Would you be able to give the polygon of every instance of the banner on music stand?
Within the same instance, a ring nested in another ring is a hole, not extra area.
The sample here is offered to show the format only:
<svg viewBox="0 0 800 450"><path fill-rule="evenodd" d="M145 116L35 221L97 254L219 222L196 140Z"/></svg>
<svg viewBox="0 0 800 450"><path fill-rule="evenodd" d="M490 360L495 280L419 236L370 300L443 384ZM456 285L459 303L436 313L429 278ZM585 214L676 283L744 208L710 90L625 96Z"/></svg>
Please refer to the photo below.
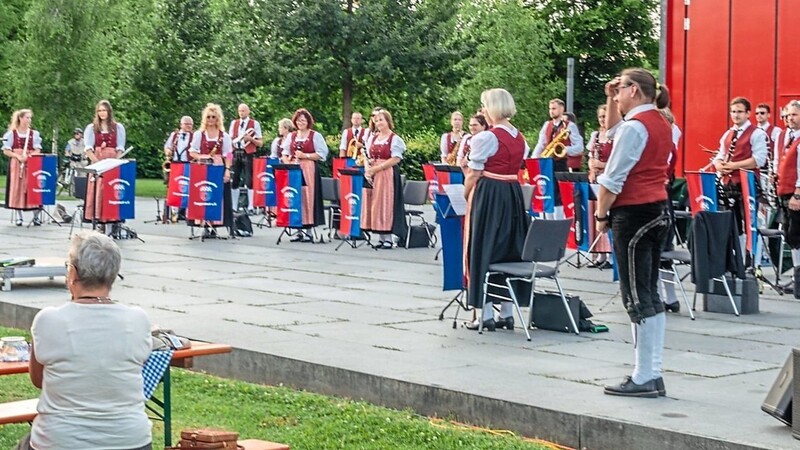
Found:
<svg viewBox="0 0 800 450"><path fill-rule="evenodd" d="M356 165L356 160L352 158L333 158L332 167L332 177L335 179L340 179L340 174L339 170L357 166Z"/></svg>
<svg viewBox="0 0 800 450"><path fill-rule="evenodd" d="M253 171L254 207L273 207L277 206L277 197L275 191L275 183L273 166L280 163L279 158L255 158L253 162Z"/></svg>
<svg viewBox="0 0 800 450"><path fill-rule="evenodd" d="M747 170L740 170L739 173L741 182L742 196L742 201L744 209L744 215L746 242L746 248L749 253L755 254L758 243L758 233L757 229L758 217L758 210L756 184L757 182L755 172Z"/></svg>
<svg viewBox="0 0 800 450"><path fill-rule="evenodd" d="M716 174L712 172L686 172L685 175L688 191L690 207L692 216L696 215L699 211L708 211L717 212L718 199L716 183Z"/></svg>
<svg viewBox="0 0 800 450"><path fill-rule="evenodd" d="M463 289L466 283L464 278L463 239L463 217L456 214L447 195L437 193L433 205L437 215L437 222L439 225L442 244L443 278L443 291Z"/></svg>
<svg viewBox="0 0 800 450"><path fill-rule="evenodd" d="M293 165L279 165L274 167L275 184L277 193L277 203L276 226L283 227L299 228L303 226L302 216L302 190L303 178L302 171L299 166L288 168Z"/></svg>
<svg viewBox="0 0 800 450"><path fill-rule="evenodd" d="M27 203L34 205L54 205L56 202L57 178L57 165L58 157L55 155L34 155L29 157L26 163L27 167Z"/></svg>
<svg viewBox="0 0 800 450"><path fill-rule="evenodd" d="M563 210L565 219L572 219L572 223L570 227L570 232L568 236L567 245L567 249L577 250L577 243L575 233L575 208L574 195L575 191L573 182L565 181L559 181L558 184L563 205Z"/></svg>
<svg viewBox="0 0 800 450"><path fill-rule="evenodd" d="M444 187L445 185L456 184L464 184L464 176L463 171L460 167L443 164L434 164L436 187L437 188L435 193L441 194L445 194ZM435 201L435 196L433 200Z"/></svg>
<svg viewBox="0 0 800 450"><path fill-rule="evenodd" d="M190 173L190 163L172 162L170 166L170 171L167 189L167 197L166 201L168 206L180 208L187 208L189 197Z"/></svg>
<svg viewBox="0 0 800 450"><path fill-rule="evenodd" d="M578 248L582 251L588 252L591 244L588 238L589 234L589 192L590 188L588 182L576 182L574 185L574 193L575 209L574 214L575 220L573 224L579 231L576 235L576 241Z"/></svg>
<svg viewBox="0 0 800 450"><path fill-rule="evenodd" d="M529 179L529 183L534 187L534 193L532 199L532 205L525 205L532 209L534 213L554 213L554 194L555 182L552 158L541 158L539 159L526 159L525 162Z"/></svg>
<svg viewBox="0 0 800 450"><path fill-rule="evenodd" d="M223 220L223 186L224 166L220 165L190 164L190 177L188 205L186 214L188 220L219 221Z"/></svg>
<svg viewBox="0 0 800 450"><path fill-rule="evenodd" d="M133 219L135 215L135 191L136 169L136 162L131 160L124 164L118 166L107 171L102 174L102 189L103 203L100 216L100 221L115 221Z"/></svg>
<svg viewBox="0 0 800 450"><path fill-rule="evenodd" d="M340 194L340 222L339 231L345 235L357 238L361 236L362 196L364 180L363 172L358 168L347 169L343 168L340 173L339 184Z"/></svg>
<svg viewBox="0 0 800 450"><path fill-rule="evenodd" d="M429 182L429 199L434 202L435 199L435 193L439 191L438 182L436 178L436 171L433 164L429 163L427 164L423 164L422 167L425 180Z"/></svg>

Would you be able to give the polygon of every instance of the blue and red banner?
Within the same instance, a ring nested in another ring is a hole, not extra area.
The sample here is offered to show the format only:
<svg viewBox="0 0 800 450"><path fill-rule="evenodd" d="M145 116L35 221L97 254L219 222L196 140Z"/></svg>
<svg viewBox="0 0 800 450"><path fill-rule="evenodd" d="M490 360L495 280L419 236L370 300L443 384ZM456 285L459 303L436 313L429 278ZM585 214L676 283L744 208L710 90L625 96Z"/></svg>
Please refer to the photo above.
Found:
<svg viewBox="0 0 800 450"><path fill-rule="evenodd" d="M449 197L443 193L435 196L434 208L436 212L436 220L439 225L442 243L443 279L443 290L458 290L465 287L463 248L463 217L457 215L452 208Z"/></svg>
<svg viewBox="0 0 800 450"><path fill-rule="evenodd" d="M27 168L27 203L34 205L54 205L56 202L57 178L57 163L58 157L55 155L31 155L26 162Z"/></svg>
<svg viewBox="0 0 800 450"><path fill-rule="evenodd" d="M555 184L553 162L553 158L542 158L540 159L526 159L525 162L529 179L529 183L534 187L534 193L532 197L532 205L527 205L535 213L554 213L554 190Z"/></svg>
<svg viewBox="0 0 800 450"><path fill-rule="evenodd" d="M169 207L187 208L189 196L190 174L190 163L172 162L170 165L170 173L167 188L167 197L166 202Z"/></svg>
<svg viewBox="0 0 800 450"><path fill-rule="evenodd" d="M223 220L223 186L224 166L220 165L194 164L190 164L190 170L189 195L186 215L188 220L219 221Z"/></svg>
<svg viewBox="0 0 800 450"><path fill-rule="evenodd" d="M576 206L574 202L574 197L575 187L573 182L565 181L559 181L558 184L563 205L564 219L572 219L572 223L568 237L567 244L567 248L575 250L578 249L575 234L575 210Z"/></svg>
<svg viewBox="0 0 800 450"><path fill-rule="evenodd" d="M434 165L429 163L430 164L423 164L422 167L425 180L429 182L429 197L431 201L434 201L436 192L439 192L438 181L436 175L436 171Z"/></svg>
<svg viewBox="0 0 800 450"><path fill-rule="evenodd" d="M132 219L135 217L135 190L136 172L137 166L135 161L131 160L114 168L107 171L102 174L102 194L103 204L101 208L99 220L102 222L108 222Z"/></svg>
<svg viewBox="0 0 800 450"><path fill-rule="evenodd" d="M340 179L341 176L339 170L357 166L356 165L356 161L352 158L333 158L332 167L332 177L335 179Z"/></svg>
<svg viewBox="0 0 800 450"><path fill-rule="evenodd" d="M742 201L744 209L744 215L746 242L746 248L749 253L754 254L756 253L758 242L758 209L756 185L757 181L755 172L747 170L740 170L739 172L741 183L742 197Z"/></svg>
<svg viewBox="0 0 800 450"><path fill-rule="evenodd" d="M576 220L574 226L579 228L580 232L576 236L578 247L580 250L588 252L591 245L589 238L589 228L590 224L589 213L589 194L590 188L588 182L576 182L574 185L574 190L580 196L579 203L575 205L575 216Z"/></svg>
<svg viewBox="0 0 800 450"><path fill-rule="evenodd" d="M340 208L340 225L339 230L342 234L353 237L357 237L361 236L362 196L364 180L364 174L359 170L343 170L340 174L339 182Z"/></svg>
<svg viewBox="0 0 800 450"><path fill-rule="evenodd" d="M439 170L437 169L435 173L436 183L438 190L436 191L440 194L445 194L444 187L445 185L456 184L464 184L464 173L460 170L451 171L449 170Z"/></svg>
<svg viewBox="0 0 800 450"><path fill-rule="evenodd" d="M276 225L280 227L286 227L299 228L303 226L302 213L302 182L303 178L302 171L298 165L276 165L274 168L275 184L277 193L277 204Z"/></svg>
<svg viewBox="0 0 800 450"><path fill-rule="evenodd" d="M716 212L718 203L716 181L716 174L712 172L686 172L685 176L687 183L690 207L692 216L696 215L699 211L709 211Z"/></svg>
<svg viewBox="0 0 800 450"><path fill-rule="evenodd" d="M280 163L279 158L269 158L264 157L260 158L255 158L253 162L253 171L254 207L273 207L277 206L277 199L275 187L275 182L273 166Z"/></svg>

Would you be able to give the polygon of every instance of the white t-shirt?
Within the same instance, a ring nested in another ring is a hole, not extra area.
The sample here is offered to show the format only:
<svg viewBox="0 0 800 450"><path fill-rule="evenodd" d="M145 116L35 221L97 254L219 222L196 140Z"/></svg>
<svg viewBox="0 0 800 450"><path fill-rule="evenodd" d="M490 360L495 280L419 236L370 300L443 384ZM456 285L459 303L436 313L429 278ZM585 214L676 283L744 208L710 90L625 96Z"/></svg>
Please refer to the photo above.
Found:
<svg viewBox="0 0 800 450"><path fill-rule="evenodd" d="M101 449L131 449L145 446L152 441L151 430L152 426L146 414L143 387L142 368L151 351L150 324L145 312L141 308L115 304L80 304L69 302L57 307L46 307L35 316L31 331L33 336L35 357L44 367L42 388L37 409L38 413L31 430L31 445L38 449L80 450Z"/></svg>

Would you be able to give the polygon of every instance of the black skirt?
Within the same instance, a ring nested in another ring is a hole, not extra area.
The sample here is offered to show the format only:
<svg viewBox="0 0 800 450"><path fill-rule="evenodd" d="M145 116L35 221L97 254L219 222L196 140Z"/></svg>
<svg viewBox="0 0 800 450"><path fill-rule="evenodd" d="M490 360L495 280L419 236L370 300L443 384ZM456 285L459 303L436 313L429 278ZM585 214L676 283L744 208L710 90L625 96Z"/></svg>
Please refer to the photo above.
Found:
<svg viewBox="0 0 800 450"><path fill-rule="evenodd" d="M506 182L483 177L478 180L473 194L470 215L470 237L468 245L469 269L468 299L471 306L479 308L483 307L483 286L484 278L490 264L502 262L516 262L520 260L530 220L525 208L521 188L517 182ZM530 293L529 289L515 291L518 296ZM493 280L489 281L504 283L503 279ZM523 299L517 298L524 304Z"/></svg>

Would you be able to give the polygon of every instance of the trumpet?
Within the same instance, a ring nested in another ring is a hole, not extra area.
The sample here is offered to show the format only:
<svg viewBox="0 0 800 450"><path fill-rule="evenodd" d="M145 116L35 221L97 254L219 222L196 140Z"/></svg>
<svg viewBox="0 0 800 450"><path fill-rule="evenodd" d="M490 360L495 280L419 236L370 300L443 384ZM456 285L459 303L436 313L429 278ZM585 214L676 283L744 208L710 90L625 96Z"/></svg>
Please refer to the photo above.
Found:
<svg viewBox="0 0 800 450"><path fill-rule="evenodd" d="M565 126L543 150L541 154L541 158L564 158L566 155L566 146L564 142L569 138L569 131Z"/></svg>
<svg viewBox="0 0 800 450"><path fill-rule="evenodd" d="M240 135L239 135L234 139L231 142L232 146L236 146L238 144L243 140L245 136L248 136L253 137L255 134L255 130L252 128L248 128L245 132Z"/></svg>
<svg viewBox="0 0 800 450"><path fill-rule="evenodd" d="M356 164L363 167L364 171L364 181L365 179L364 187L368 188L372 188L372 181L373 181L371 177L367 177L366 172L370 169L371 165L367 151L365 147L362 147L356 159Z"/></svg>

